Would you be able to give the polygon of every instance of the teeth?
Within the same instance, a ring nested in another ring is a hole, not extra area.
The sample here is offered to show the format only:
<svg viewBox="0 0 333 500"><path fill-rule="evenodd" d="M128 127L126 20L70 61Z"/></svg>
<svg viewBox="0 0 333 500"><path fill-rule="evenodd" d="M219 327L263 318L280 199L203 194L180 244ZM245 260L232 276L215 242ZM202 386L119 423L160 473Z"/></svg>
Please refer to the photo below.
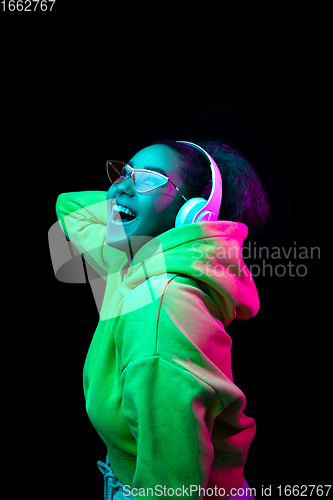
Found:
<svg viewBox="0 0 333 500"><path fill-rule="evenodd" d="M136 216L131 210L127 208L122 206L123 205L114 204L112 208L113 208L114 211L116 211L131 215L131 216L136 217Z"/></svg>

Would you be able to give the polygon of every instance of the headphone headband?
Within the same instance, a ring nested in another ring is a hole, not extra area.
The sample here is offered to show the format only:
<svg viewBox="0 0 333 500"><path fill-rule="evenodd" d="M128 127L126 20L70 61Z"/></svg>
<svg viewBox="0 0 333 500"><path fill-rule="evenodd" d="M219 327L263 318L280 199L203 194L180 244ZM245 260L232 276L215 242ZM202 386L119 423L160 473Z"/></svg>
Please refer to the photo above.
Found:
<svg viewBox="0 0 333 500"><path fill-rule="evenodd" d="M218 166L213 158L199 145L185 141L177 141L178 143L182 143L191 146L200 151L205 155L209 162L212 176L212 188L208 200L204 200L203 198L193 198L186 202L177 215L176 220L176 226L193 222L206 221L217 221L222 199L222 177Z"/></svg>

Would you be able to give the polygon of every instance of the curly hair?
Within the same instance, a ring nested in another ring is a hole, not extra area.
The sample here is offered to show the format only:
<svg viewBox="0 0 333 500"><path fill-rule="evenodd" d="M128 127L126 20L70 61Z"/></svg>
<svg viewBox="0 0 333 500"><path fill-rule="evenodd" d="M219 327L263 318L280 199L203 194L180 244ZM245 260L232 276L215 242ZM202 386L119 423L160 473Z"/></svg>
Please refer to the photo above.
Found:
<svg viewBox="0 0 333 500"><path fill-rule="evenodd" d="M238 151L218 141L201 141L196 143L204 149L213 157L221 172L223 184L223 196L218 219L242 222L247 225L251 234L258 232L270 218L270 209L265 191L256 171ZM201 197L208 199L211 189L211 172L208 161L201 152L190 146L170 140L159 140L154 143L168 145L182 157L181 176L185 184L187 197Z"/></svg>

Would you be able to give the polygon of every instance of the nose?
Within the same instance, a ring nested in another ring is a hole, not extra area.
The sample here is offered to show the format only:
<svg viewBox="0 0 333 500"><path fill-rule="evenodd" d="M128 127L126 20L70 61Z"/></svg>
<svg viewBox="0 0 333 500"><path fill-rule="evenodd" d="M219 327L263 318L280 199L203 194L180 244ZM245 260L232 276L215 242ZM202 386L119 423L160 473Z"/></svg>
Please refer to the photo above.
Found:
<svg viewBox="0 0 333 500"><path fill-rule="evenodd" d="M114 187L116 187L116 193L118 194L122 194L124 193L128 195L129 196L134 196L134 186L131 177L128 177Z"/></svg>
<svg viewBox="0 0 333 500"><path fill-rule="evenodd" d="M132 179L129 177L122 180L119 184L115 183L111 185L107 193L107 200L109 200L113 199L118 195L122 193L124 193L128 195L129 196L134 196L134 188Z"/></svg>

